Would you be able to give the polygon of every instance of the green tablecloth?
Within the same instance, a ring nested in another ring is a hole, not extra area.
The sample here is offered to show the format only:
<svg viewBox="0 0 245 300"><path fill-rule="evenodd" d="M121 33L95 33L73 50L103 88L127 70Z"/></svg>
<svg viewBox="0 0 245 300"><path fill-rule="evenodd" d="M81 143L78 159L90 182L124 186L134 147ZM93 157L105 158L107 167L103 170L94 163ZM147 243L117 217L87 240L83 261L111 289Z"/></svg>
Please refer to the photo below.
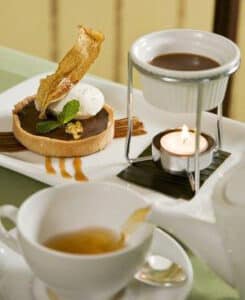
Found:
<svg viewBox="0 0 245 300"><path fill-rule="evenodd" d="M6 48L0 48L0 92L18 83L27 78L39 73L49 71L54 69L56 65L54 63L38 58L34 57ZM194 284L192 292L188 299L191 300L229 300L238 299L237 293L219 278L198 259L194 256L191 256L194 270ZM45 187L46 185L14 172L0 167L0 205L7 204L13 204L18 206L30 195L36 191Z"/></svg>

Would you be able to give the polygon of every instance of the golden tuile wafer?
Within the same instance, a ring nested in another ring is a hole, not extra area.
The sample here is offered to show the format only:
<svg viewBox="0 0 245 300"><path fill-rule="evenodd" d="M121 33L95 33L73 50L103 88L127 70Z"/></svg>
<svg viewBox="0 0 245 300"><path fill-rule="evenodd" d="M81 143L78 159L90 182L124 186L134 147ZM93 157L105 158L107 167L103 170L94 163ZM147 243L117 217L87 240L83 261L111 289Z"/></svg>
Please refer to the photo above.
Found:
<svg viewBox="0 0 245 300"><path fill-rule="evenodd" d="M75 84L80 81L99 54L101 45L104 39L104 35L101 33L85 27L81 26L80 25L78 38L76 43L73 47L64 57L59 64L57 69L55 73L46 77L46 78L41 80L36 99L36 106L40 113L40 118L45 118L45 113L47 108L50 104L59 100L65 96L73 86Z"/></svg>

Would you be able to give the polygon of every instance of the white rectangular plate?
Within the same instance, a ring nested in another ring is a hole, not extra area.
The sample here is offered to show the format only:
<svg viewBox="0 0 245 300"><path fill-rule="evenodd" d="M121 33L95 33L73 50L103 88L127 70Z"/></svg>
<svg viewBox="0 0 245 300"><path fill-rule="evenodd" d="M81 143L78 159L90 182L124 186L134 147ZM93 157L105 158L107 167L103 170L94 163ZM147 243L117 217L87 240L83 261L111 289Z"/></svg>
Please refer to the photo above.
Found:
<svg viewBox="0 0 245 300"><path fill-rule="evenodd" d="M153 136L158 132L171 127L179 127L186 124L193 128L195 121L195 116L179 114L172 114L161 111L145 101L140 90L135 90L134 97L134 115L138 116L144 123L148 133L147 135L139 136L133 138L132 151L132 155L136 156L145 148L149 145ZM90 180L103 180L117 182L127 185L129 184L117 178L116 174L126 167L127 165L124 155L125 142L125 138L116 139L104 150L98 153L82 158L83 171ZM58 175L48 175L45 170L44 163L44 157L28 151L23 152L0 154L0 165L21 173L48 184L53 185L73 181L73 179L65 179L61 177L56 159L54 159L54 165ZM6 131L11 130L11 113L14 105L22 99L29 95L35 94L41 78L45 77L47 74L40 74L4 92L0 96L0 131ZM238 158L238 153L245 150L245 128L244 124L227 119L224 119L224 150L230 151L233 155L210 178L201 189L205 191L214 184L216 175L230 167ZM91 76L87 76L84 81L94 85L103 91L105 96L106 102L114 108L115 112L116 118L126 117L126 87L122 85L96 77ZM130 186L139 191L144 193L148 200L165 199L168 204L176 204L176 200L170 199L158 193L131 185ZM215 116L205 112L203 120L203 131L215 135ZM73 174L72 159L66 159L66 166L68 171Z"/></svg>

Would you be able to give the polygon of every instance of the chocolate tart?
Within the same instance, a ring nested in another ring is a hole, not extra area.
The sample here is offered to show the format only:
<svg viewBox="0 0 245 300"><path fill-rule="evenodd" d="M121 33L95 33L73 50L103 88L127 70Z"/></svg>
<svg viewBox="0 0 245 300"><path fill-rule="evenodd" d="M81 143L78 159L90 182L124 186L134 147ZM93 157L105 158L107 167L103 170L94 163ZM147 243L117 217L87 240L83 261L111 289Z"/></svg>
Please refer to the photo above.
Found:
<svg viewBox="0 0 245 300"><path fill-rule="evenodd" d="M17 140L28 149L32 151L45 156L60 157L67 157L86 156L101 150L105 148L111 141L114 135L114 123L113 110L109 105L105 104L102 110L95 116L81 121L84 129L84 132L79 140L74 140L72 135L66 134L64 128L59 129L48 134L42 135L37 134L34 129L37 121L38 123L38 113L35 109L34 101L36 96L30 96L15 105L13 112L13 132Z"/></svg>

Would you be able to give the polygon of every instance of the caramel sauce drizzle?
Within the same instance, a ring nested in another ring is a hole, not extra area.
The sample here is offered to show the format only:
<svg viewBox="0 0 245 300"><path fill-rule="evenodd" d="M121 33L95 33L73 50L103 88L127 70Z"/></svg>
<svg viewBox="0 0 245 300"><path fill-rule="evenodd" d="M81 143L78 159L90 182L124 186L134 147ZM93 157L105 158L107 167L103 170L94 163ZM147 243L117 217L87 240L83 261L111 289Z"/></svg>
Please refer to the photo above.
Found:
<svg viewBox="0 0 245 300"><path fill-rule="evenodd" d="M49 174L54 174L52 175L56 174L56 172L52 164L52 158L50 157L46 157L45 160L45 164L46 172Z"/></svg>
<svg viewBox="0 0 245 300"><path fill-rule="evenodd" d="M128 128L128 118L123 118L121 119L115 120L115 127L114 138L120 138L125 137L127 136ZM132 119L132 135L134 136L143 135L147 133L144 127L144 124L138 118L134 116Z"/></svg>
<svg viewBox="0 0 245 300"><path fill-rule="evenodd" d="M60 170L62 177L66 178L69 179L67 178L72 178L72 177L67 171L65 165L65 159L63 158L59 158L59 164Z"/></svg>
<svg viewBox="0 0 245 300"><path fill-rule="evenodd" d="M0 132L0 152L14 152L26 150L26 149L23 145L19 143L12 132Z"/></svg>
<svg viewBox="0 0 245 300"><path fill-rule="evenodd" d="M73 164L75 172L75 179L78 181L88 181L88 179L84 173L82 171L82 162L80 158L79 157L75 157L73 161Z"/></svg>
<svg viewBox="0 0 245 300"><path fill-rule="evenodd" d="M74 178L78 181L88 181L88 180L87 176L83 173L82 168L82 162L80 158L81 157L75 157L73 160L73 165L75 172ZM67 172L65 165L65 158L59 158L59 165L61 176L68 179L73 177ZM45 162L46 172L49 174L55 175L57 173L52 165L52 158L50 157L46 157Z"/></svg>

